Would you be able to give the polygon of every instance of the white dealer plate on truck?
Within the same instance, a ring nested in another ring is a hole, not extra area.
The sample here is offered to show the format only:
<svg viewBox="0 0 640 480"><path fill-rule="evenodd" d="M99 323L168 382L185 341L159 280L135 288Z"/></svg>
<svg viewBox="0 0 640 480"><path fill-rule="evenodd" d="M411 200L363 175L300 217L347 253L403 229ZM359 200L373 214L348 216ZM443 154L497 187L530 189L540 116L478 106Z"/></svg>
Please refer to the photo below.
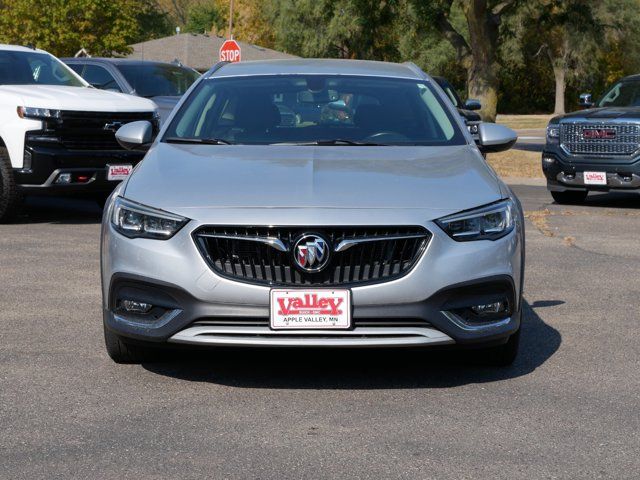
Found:
<svg viewBox="0 0 640 480"><path fill-rule="evenodd" d="M607 185L607 181L606 172L589 172L585 171L583 174L584 184L587 185Z"/></svg>
<svg viewBox="0 0 640 480"><path fill-rule="evenodd" d="M107 165L108 174L107 175L107 179L110 181L121 181L127 179L130 175L132 171L133 166L129 164L125 165Z"/></svg>

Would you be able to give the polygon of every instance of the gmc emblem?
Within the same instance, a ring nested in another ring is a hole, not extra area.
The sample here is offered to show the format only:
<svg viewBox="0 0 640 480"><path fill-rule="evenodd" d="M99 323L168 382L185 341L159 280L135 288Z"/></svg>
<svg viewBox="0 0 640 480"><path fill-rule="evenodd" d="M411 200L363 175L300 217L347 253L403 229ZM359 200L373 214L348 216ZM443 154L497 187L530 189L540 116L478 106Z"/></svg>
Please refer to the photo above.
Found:
<svg viewBox="0 0 640 480"><path fill-rule="evenodd" d="M582 133L583 139L597 139L612 140L616 138L616 129L596 129L590 128L592 129L583 129Z"/></svg>

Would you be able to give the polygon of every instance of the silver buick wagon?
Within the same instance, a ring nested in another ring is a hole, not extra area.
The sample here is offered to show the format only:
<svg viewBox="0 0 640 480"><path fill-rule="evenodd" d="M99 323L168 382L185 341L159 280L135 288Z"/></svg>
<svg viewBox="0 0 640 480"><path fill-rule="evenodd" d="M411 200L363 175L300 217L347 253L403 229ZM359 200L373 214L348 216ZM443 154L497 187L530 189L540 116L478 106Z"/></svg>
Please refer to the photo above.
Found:
<svg viewBox="0 0 640 480"><path fill-rule="evenodd" d="M120 143L130 149L149 149L144 160L116 190L106 206L102 234L102 268L104 324L107 351L115 362L140 362L152 359L159 348L173 345L259 347L475 347L479 359L497 365L511 364L517 353L521 321L524 260L524 228L521 208L516 197L485 162L482 154L509 149L517 139L513 131L494 124L481 124L476 145L453 105L433 80L413 64L336 60L289 60L218 64L191 87L155 139L151 123L140 121L126 124L116 133Z"/></svg>

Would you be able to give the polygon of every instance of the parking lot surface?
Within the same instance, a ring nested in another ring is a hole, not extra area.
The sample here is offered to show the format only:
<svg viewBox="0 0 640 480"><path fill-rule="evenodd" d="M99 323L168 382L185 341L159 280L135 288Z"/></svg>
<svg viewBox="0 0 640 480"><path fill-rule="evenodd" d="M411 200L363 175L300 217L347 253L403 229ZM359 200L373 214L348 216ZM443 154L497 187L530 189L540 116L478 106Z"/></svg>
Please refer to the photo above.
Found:
<svg viewBox="0 0 640 480"><path fill-rule="evenodd" d="M99 275L99 210L89 202L66 200L31 200L27 213L18 223L0 227L0 478L492 478L637 478L640 462L639 284L640 250L640 196L604 195L590 197L585 207L554 205L544 187L535 183L513 186L527 212L527 246L526 311L520 356L511 368L499 369L475 365L472 357L443 352L371 351L228 351L196 356L173 356L162 364L114 365L103 349Z"/></svg>

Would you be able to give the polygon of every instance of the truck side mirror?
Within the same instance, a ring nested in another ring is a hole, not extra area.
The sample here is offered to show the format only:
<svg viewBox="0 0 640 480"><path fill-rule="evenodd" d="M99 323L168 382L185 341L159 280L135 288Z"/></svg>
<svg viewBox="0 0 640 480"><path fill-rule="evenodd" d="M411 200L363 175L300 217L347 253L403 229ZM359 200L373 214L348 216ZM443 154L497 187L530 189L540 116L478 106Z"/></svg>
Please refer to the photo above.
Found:
<svg viewBox="0 0 640 480"><path fill-rule="evenodd" d="M579 100L579 105L585 108L591 108L594 104L592 100L592 95L589 93L584 93L580 95Z"/></svg>
<svg viewBox="0 0 640 480"><path fill-rule="evenodd" d="M466 110L470 110L474 111L479 110L482 108L481 103L479 100L475 99L467 99L462 108Z"/></svg>

